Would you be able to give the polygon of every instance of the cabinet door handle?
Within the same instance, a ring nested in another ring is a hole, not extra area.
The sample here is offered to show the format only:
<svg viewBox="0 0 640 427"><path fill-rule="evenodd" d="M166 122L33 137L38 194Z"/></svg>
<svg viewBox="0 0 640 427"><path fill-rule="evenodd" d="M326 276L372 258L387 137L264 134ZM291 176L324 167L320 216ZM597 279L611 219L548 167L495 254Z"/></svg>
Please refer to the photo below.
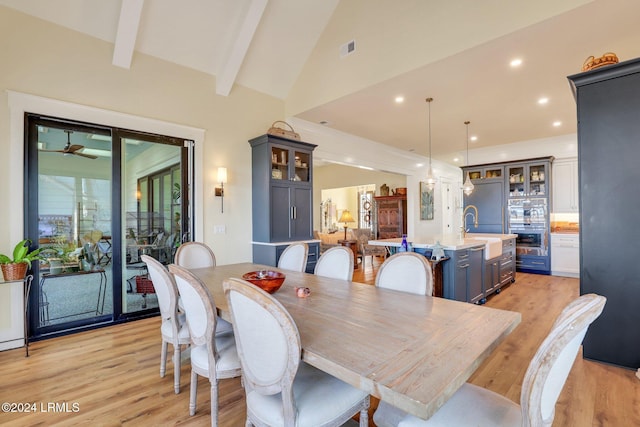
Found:
<svg viewBox="0 0 640 427"><path fill-rule="evenodd" d="M296 219L296 210L295 206L291 206L290 209L290 219Z"/></svg>
<svg viewBox="0 0 640 427"><path fill-rule="evenodd" d="M468 268L470 264L466 263L468 264L460 265L459 264L458 268Z"/></svg>
<svg viewBox="0 0 640 427"><path fill-rule="evenodd" d="M472 248L470 249L471 251L476 252L484 250L484 247L479 247L481 248Z"/></svg>

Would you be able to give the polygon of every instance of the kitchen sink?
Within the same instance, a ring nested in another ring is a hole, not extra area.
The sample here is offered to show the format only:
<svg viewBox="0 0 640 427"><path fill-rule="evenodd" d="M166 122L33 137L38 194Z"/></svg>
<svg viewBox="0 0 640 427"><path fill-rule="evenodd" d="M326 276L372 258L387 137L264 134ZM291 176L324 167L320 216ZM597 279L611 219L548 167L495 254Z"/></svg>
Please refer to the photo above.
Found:
<svg viewBox="0 0 640 427"><path fill-rule="evenodd" d="M476 240L485 242L485 252L484 250L485 259L492 259L501 255L502 255L502 239L497 237L481 236L471 236L467 235L466 239Z"/></svg>

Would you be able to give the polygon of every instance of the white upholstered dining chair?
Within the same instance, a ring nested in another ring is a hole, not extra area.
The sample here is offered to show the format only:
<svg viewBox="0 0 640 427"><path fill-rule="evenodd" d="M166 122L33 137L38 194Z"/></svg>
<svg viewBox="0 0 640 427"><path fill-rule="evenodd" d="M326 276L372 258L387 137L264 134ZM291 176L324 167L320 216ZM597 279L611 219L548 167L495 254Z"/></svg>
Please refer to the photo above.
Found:
<svg viewBox="0 0 640 427"><path fill-rule="evenodd" d="M308 244L301 242L299 243L294 243L286 247L280 256L278 263L278 268L303 272L305 271L308 254Z"/></svg>
<svg viewBox="0 0 640 427"><path fill-rule="evenodd" d="M204 284L194 274L182 267L172 264L168 268L174 276L176 284L181 295L192 344L191 353L191 373L189 415L195 415L196 405L198 375L208 377L210 384L211 418L212 426L217 426L218 414L218 380L221 379L237 377L241 375L241 370L233 333L216 334L216 307L212 295Z"/></svg>
<svg viewBox="0 0 640 427"><path fill-rule="evenodd" d="M353 276L354 264L354 254L348 247L340 246L336 246L325 251L320 257L317 262L314 270L314 274L320 276L344 280L351 281Z"/></svg>
<svg viewBox="0 0 640 427"><path fill-rule="evenodd" d="M607 298L593 294L586 294L569 303L557 318L548 335L542 343L531 361L525 374L521 392L520 405L492 391L467 383L462 386L429 420L423 420L407 414L385 402L381 401L373 417L374 421L378 427L396 426L401 427L482 426L492 427L503 426L523 426L540 427L552 425L555 412L555 405L570 371L588 327L601 314Z"/></svg>
<svg viewBox="0 0 640 427"><path fill-rule="evenodd" d="M174 263L187 269L212 267L216 265L216 258L212 249L206 244L199 242L186 242L179 246L176 252ZM231 324L218 316L216 326L216 334L222 334L230 332L233 330Z"/></svg>
<svg viewBox="0 0 640 427"><path fill-rule="evenodd" d="M306 363L301 360L301 343L297 326L288 311L274 297L246 281L232 278L224 280L223 285L233 321L236 343L243 370L243 383L246 394L247 417L246 426L295 426L299 427L340 426L356 414L360 414L359 426L364 427L368 426L369 395L362 391Z"/></svg>
<svg viewBox="0 0 640 427"><path fill-rule="evenodd" d="M211 248L206 244L199 242L185 242L179 246L175 254L174 263L189 269L194 268L203 268L217 265L216 264L216 258Z"/></svg>
<svg viewBox="0 0 640 427"><path fill-rule="evenodd" d="M433 273L430 265L424 256L413 252L401 252L393 255L386 259L380 267L377 273L374 286L390 289L422 295L433 295Z"/></svg>
<svg viewBox="0 0 640 427"><path fill-rule="evenodd" d="M173 362L174 366L174 390L177 395L180 390L181 346L188 346L190 343L190 338L184 315L178 312L177 302L178 296L178 292L173 277L161 263L155 259L147 255L142 255L141 259L146 264L150 280L152 281L156 294L160 311L162 345L161 349L160 376L164 378L166 370L166 364L168 349L168 343L172 344L174 352Z"/></svg>

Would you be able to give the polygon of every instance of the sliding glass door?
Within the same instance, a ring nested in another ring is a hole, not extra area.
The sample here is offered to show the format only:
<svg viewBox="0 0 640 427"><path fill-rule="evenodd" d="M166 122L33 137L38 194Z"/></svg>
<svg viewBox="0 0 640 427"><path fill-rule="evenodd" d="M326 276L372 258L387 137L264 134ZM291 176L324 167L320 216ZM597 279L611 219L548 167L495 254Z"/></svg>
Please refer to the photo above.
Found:
<svg viewBox="0 0 640 427"><path fill-rule="evenodd" d="M141 254L150 254L165 263L171 262L175 249L189 230L187 182L190 175L189 152L192 145L181 139L27 114L25 170L26 236L42 249L43 259L33 265L34 285L29 303L31 335L37 338L148 315L157 312L157 301L153 286L140 259Z"/></svg>

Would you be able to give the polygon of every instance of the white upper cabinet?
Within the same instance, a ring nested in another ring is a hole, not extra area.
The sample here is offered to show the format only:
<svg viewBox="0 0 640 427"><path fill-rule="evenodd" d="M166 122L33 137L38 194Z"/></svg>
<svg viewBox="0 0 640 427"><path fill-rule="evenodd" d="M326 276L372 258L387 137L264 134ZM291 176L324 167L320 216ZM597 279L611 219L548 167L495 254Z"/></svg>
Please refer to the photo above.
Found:
<svg viewBox="0 0 640 427"><path fill-rule="evenodd" d="M579 190L578 181L578 163L577 158L568 158L566 159L559 159L554 161L552 166L553 170L553 201L552 212L557 213L579 213L579 199L578 194Z"/></svg>

